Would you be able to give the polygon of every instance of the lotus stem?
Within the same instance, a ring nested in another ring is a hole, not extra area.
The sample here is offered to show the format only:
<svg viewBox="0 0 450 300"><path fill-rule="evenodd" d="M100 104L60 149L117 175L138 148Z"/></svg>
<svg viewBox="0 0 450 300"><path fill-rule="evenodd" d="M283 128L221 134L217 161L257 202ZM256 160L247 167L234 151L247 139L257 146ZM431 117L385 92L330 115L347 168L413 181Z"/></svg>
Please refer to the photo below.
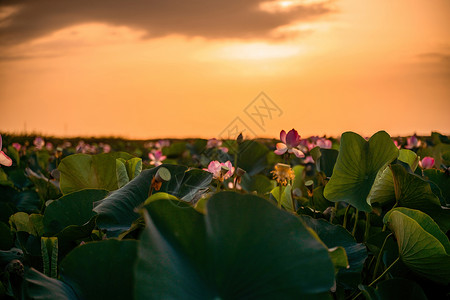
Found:
<svg viewBox="0 0 450 300"><path fill-rule="evenodd" d="M356 230L358 221L359 219L359 211L360 210L356 209L355 214L355 219L354 226L352 232L353 237L355 237Z"/></svg>
<svg viewBox="0 0 450 300"><path fill-rule="evenodd" d="M369 286L372 286L385 276L394 265L399 261L400 257L398 257L381 275L369 284ZM363 292L359 292L352 300L356 300L362 293Z"/></svg>
<svg viewBox="0 0 450 300"><path fill-rule="evenodd" d="M280 182L278 186L279 188L279 194L278 203L278 207L281 208L281 206L282 198L281 200L282 194L282 188L281 188L282 186Z"/></svg>
<svg viewBox="0 0 450 300"><path fill-rule="evenodd" d="M330 218L330 223L333 224L333 221L336 215L338 208L339 202L336 202L333 210L332 211Z"/></svg>
<svg viewBox="0 0 450 300"><path fill-rule="evenodd" d="M381 262L382 254L384 250L385 245L389 237L393 235L393 233L391 233L387 235L383 243L379 253L377 257L377 258L374 270L373 277L372 275L372 280L375 280L380 263Z"/></svg>
<svg viewBox="0 0 450 300"><path fill-rule="evenodd" d="M370 213L366 212L365 215L366 213L366 223L364 237L364 242L366 242L369 237L370 225Z"/></svg>
<svg viewBox="0 0 450 300"><path fill-rule="evenodd" d="M344 215L343 226L345 228L346 228L347 222L347 218L348 212L350 208L350 206L349 204L346 208Z"/></svg>

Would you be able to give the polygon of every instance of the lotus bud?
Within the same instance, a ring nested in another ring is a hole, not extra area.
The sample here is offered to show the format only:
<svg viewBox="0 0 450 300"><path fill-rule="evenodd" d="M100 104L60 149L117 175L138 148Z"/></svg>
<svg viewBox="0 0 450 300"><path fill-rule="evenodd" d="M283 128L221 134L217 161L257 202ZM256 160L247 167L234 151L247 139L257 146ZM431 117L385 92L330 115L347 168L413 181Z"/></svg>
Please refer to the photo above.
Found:
<svg viewBox="0 0 450 300"><path fill-rule="evenodd" d="M243 143L243 139L244 141L243 136L241 132L236 139L236 141L238 144L238 145Z"/></svg>

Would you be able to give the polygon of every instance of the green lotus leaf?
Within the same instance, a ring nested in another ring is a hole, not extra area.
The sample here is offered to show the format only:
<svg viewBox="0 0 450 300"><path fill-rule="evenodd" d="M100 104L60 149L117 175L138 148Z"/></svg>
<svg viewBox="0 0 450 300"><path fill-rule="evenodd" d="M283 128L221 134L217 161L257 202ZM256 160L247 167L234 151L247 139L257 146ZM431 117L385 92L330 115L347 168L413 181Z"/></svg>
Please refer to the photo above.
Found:
<svg viewBox="0 0 450 300"><path fill-rule="evenodd" d="M328 299L328 292L334 282L334 268L327 251L321 242L316 239L297 217L278 209L266 200L253 195L243 195L231 192L222 192L212 196L207 203L207 214L203 215L183 202L176 203L165 200L151 202L143 212L147 226L141 238L135 270L135 295L137 299L262 299L287 298Z"/></svg>
<svg viewBox="0 0 450 300"><path fill-rule="evenodd" d="M14 240L9 226L3 222L0 222L0 250L9 250L14 244Z"/></svg>
<svg viewBox="0 0 450 300"><path fill-rule="evenodd" d="M70 286L65 283L61 281L47 276L32 268L30 268L25 272L22 289L22 299L35 299L46 300L51 298L54 299L59 299L76 300L80 299L75 292Z"/></svg>
<svg viewBox="0 0 450 300"><path fill-rule="evenodd" d="M44 231L47 236L51 236L56 234L68 226L73 225L81 226L90 220L95 214L93 211L93 203L106 197L110 193L106 190L92 189L85 189L73 193L67 194L49 204L45 211L43 220L44 226Z"/></svg>
<svg viewBox="0 0 450 300"><path fill-rule="evenodd" d="M106 240L107 241L95 242L86 244L75 249L63 259L60 265L60 276L61 280L52 279L33 269L29 269L26 273L25 277L24 294L30 299L49 299L49 294L54 299L133 299L133 266L136 255L137 241L128 241Z"/></svg>
<svg viewBox="0 0 450 300"><path fill-rule="evenodd" d="M81 299L132 299L134 280L133 267L135 262L138 242L134 240L125 240L121 241L111 239L103 241L88 243L76 248L72 251L61 261L60 268L60 276L61 280L73 288Z"/></svg>
<svg viewBox="0 0 450 300"><path fill-rule="evenodd" d="M248 140L239 145L238 162L237 166L243 169L250 175L254 175L262 171L267 167L267 154L269 150L266 146L258 142L252 140Z"/></svg>
<svg viewBox="0 0 450 300"><path fill-rule="evenodd" d="M310 228L311 227L317 234L321 240L328 248L343 247L345 250L348 260L349 268L339 270L337 277L337 283L348 288L356 288L361 282L361 274L365 261L368 256L365 244L357 243L355 239L346 229L339 225L332 224L323 219L314 219L308 216L300 216Z"/></svg>
<svg viewBox="0 0 450 300"><path fill-rule="evenodd" d="M360 286L361 289L364 295L367 300L396 300L400 299L417 300L428 300L422 288L415 282L407 279L399 278L393 278L391 279L385 280L379 283L376 288L368 286Z"/></svg>
<svg viewBox="0 0 450 300"><path fill-rule="evenodd" d="M120 158L116 159L116 174L119 188L120 188L139 175L142 170L142 160L141 158L133 157L132 159L126 160L122 158Z"/></svg>
<svg viewBox="0 0 450 300"><path fill-rule="evenodd" d="M432 191L428 182L427 182L417 175L408 173L401 165L392 165L390 169L391 169L394 179L395 184L398 186L397 190L396 199L398 204L397 206L417 209L427 214L432 217L444 232L447 232L450 228L450 210L442 207L439 200Z"/></svg>
<svg viewBox="0 0 450 300"><path fill-rule="evenodd" d="M415 171L417 167L419 162L419 158L415 152L407 149L400 149L399 152L398 160L399 160L408 164L413 172Z"/></svg>
<svg viewBox="0 0 450 300"><path fill-rule="evenodd" d="M328 207L333 206L334 206L334 204L326 199L323 195L324 190L324 186L319 186L313 189L313 196L314 208L319 211L324 212Z"/></svg>
<svg viewBox="0 0 450 300"><path fill-rule="evenodd" d="M325 149L318 147L316 147L311 150L311 154L313 158L316 163L316 167L318 171L323 172L327 177L331 177L333 172L333 169L337 159L339 152L338 150L332 149Z"/></svg>
<svg viewBox="0 0 450 300"><path fill-rule="evenodd" d="M367 198L377 175L378 171L398 157L398 150L388 134L384 131L380 131L372 136L368 142L358 134L351 132L347 132L342 135L339 153L331 178L325 188L324 193L325 198L333 202L342 201L346 202L354 206L361 211L369 212L372 210Z"/></svg>
<svg viewBox="0 0 450 300"><path fill-rule="evenodd" d="M94 210L98 215L97 224L100 228L115 232L114 236L128 229L131 225L140 215L135 212L135 208L142 204L148 198L151 182L159 167L153 169L142 171L139 175L125 186L114 192L103 200L96 203ZM164 164L160 166L168 169L171 174L171 180L163 183L159 191L167 193L174 196L183 201L196 201L209 185L212 179L212 174L203 170L195 169L189 169L185 166L169 165Z"/></svg>
<svg viewBox="0 0 450 300"><path fill-rule="evenodd" d="M110 191L115 190L119 188L116 173L116 159L121 158L128 160L133 158L133 156L127 153L121 152L116 152L114 153L104 153L95 155L81 154L76 154L65 157L58 166L58 170L61 172L60 179L60 188L63 194L67 194L73 192L83 189L104 189Z"/></svg>
<svg viewBox="0 0 450 300"><path fill-rule="evenodd" d="M35 185L40 198L45 201L51 199L56 199L61 196L61 192L58 184L55 180L50 180L46 177L40 172L37 173L26 167L25 172L27 176Z"/></svg>
<svg viewBox="0 0 450 300"><path fill-rule="evenodd" d="M427 169L423 171L424 175L432 182L437 185L441 192L444 199L446 205L450 206L450 176L443 171L435 169Z"/></svg>
<svg viewBox="0 0 450 300"><path fill-rule="evenodd" d="M450 243L447 237L439 228L430 216L420 211L402 207L393 209L385 215L384 221L394 233L397 240L400 258L407 267L419 275L439 283L446 284L450 283Z"/></svg>
<svg viewBox="0 0 450 300"><path fill-rule="evenodd" d="M271 180L267 177L261 174L256 174L258 175L251 176L246 173L242 178L241 185L244 191L251 192L255 191L259 194L263 195L268 193L272 190L273 186Z"/></svg>

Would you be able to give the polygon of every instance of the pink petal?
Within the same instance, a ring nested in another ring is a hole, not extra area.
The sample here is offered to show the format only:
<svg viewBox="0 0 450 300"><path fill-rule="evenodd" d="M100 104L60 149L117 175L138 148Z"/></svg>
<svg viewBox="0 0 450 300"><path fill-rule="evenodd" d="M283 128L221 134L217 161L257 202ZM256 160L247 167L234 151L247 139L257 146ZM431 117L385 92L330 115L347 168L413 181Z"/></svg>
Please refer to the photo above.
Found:
<svg viewBox="0 0 450 300"><path fill-rule="evenodd" d="M274 151L275 154L279 155L283 155L287 150L288 149L286 145L282 143L277 143L276 148L277 146L277 150Z"/></svg>
<svg viewBox="0 0 450 300"><path fill-rule="evenodd" d="M280 133L280 139L285 145L286 143L286 134L285 130L282 130Z"/></svg>
<svg viewBox="0 0 450 300"><path fill-rule="evenodd" d="M422 163L422 167L426 169L432 168L434 166L435 162L434 158L430 157L424 157L421 162Z"/></svg>
<svg viewBox="0 0 450 300"><path fill-rule="evenodd" d="M2 138L0 134L0 151L2 148Z"/></svg>
<svg viewBox="0 0 450 300"><path fill-rule="evenodd" d="M2 151L0 151L0 164L6 166L11 166L12 164L12 162L11 158L10 158Z"/></svg>
<svg viewBox="0 0 450 300"><path fill-rule="evenodd" d="M296 148L293 148L289 150L289 153L294 153L295 156L299 158L301 158L305 157L305 154L301 151Z"/></svg>
<svg viewBox="0 0 450 300"><path fill-rule="evenodd" d="M286 143L289 148L293 147L297 147L300 143L300 137L295 129L293 129L289 131L286 136Z"/></svg>

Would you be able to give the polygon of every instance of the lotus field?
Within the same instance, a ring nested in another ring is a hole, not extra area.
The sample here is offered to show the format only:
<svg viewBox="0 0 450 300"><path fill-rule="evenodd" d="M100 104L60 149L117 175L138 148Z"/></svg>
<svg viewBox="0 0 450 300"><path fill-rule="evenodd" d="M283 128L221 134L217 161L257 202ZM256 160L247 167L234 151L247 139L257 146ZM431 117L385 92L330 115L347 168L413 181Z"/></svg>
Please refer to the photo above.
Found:
<svg viewBox="0 0 450 300"><path fill-rule="evenodd" d="M44 137L3 135L0 158L0 298L11 299L350 299L445 299L449 297L450 277L450 139L436 132L428 136L392 137L383 130L367 138L352 132L345 132L338 138L300 137L296 129L281 132L276 139L245 140L241 135L232 140L201 139L142 141L111 139L61 139Z"/></svg>

